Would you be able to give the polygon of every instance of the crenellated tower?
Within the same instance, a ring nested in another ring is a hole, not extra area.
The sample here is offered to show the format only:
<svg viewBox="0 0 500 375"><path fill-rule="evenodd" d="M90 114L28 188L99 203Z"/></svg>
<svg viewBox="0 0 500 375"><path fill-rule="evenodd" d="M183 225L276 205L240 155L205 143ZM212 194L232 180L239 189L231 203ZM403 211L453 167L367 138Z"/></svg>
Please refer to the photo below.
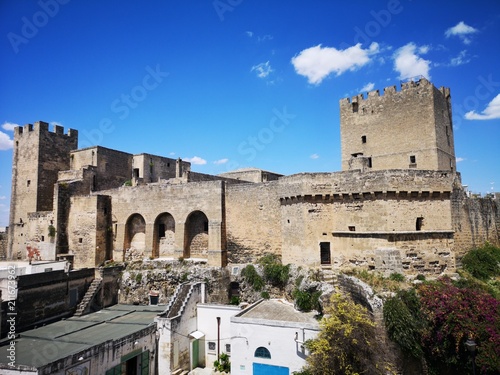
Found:
<svg viewBox="0 0 500 375"><path fill-rule="evenodd" d="M342 170L358 169L369 170L402 169L443 170L456 171L452 121L450 89L442 87L438 89L424 77L418 80L401 83L401 90L397 91L395 86L385 88L382 96L378 90L370 91L366 98L361 94L350 98L340 100L341 128Z"/></svg>
<svg viewBox="0 0 500 375"><path fill-rule="evenodd" d="M10 208L8 258L15 259L19 256L26 258L26 247L30 233L29 220L36 213L53 211L53 205L54 185L57 181L59 171L70 169L70 151L76 149L78 145L78 132L70 128L66 135L62 126L55 126L52 133L48 128L48 123L40 121L33 124L28 124L14 129L14 139L12 173L11 203ZM40 237L45 235L40 233Z"/></svg>

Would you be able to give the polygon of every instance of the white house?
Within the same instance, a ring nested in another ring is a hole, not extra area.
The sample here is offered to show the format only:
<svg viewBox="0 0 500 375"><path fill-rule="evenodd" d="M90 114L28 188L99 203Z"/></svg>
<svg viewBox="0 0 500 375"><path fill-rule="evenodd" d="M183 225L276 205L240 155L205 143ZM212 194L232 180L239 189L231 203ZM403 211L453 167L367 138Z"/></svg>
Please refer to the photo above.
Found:
<svg viewBox="0 0 500 375"><path fill-rule="evenodd" d="M292 304L281 300L261 300L231 318L231 374L236 375L242 374L257 375L261 374L272 375L289 375L299 370L304 366L307 354L303 344L306 340L315 338L319 332L319 324L312 313L303 313L295 310Z"/></svg>

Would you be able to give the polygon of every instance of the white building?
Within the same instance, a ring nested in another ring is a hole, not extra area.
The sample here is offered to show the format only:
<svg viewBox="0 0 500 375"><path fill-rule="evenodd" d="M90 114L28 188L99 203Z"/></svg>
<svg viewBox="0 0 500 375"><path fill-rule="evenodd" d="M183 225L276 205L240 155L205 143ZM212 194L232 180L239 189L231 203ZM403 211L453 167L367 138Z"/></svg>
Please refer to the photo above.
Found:
<svg viewBox="0 0 500 375"><path fill-rule="evenodd" d="M307 354L303 344L306 340L315 338L319 332L319 324L312 313L303 313L294 309L293 305L281 300L261 300L231 318L231 374L236 375L244 374L253 375L265 374L270 375L289 375L299 370L304 366Z"/></svg>

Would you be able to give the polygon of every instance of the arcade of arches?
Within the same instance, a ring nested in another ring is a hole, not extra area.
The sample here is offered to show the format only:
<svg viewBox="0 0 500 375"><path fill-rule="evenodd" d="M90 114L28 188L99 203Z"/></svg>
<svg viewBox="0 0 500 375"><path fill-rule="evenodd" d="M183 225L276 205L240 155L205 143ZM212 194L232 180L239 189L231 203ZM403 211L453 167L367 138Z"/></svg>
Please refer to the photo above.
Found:
<svg viewBox="0 0 500 375"><path fill-rule="evenodd" d="M137 213L131 215L126 222L125 228L124 247L131 256L142 257L148 253L154 258L169 257L199 258L204 259L208 259L209 243L209 221L206 215L201 211L193 211L187 217L185 223L180 222L176 222L172 214L165 212L161 214L156 218L152 227L147 224L143 216ZM147 248L150 242L152 245L152 249ZM152 242L149 237L152 232Z"/></svg>

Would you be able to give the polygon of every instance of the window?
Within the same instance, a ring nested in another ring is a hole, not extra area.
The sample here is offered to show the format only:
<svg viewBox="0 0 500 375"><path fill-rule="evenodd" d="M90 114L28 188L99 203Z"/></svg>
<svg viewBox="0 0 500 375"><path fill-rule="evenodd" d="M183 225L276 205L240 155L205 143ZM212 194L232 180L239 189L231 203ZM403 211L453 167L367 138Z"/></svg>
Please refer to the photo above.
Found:
<svg viewBox="0 0 500 375"><path fill-rule="evenodd" d="M271 357L270 353L268 349L264 347L258 347L255 352L254 357L259 358L264 358L271 359Z"/></svg>
<svg viewBox="0 0 500 375"><path fill-rule="evenodd" d="M352 103L352 107L353 113L357 113L358 111L358 104L359 103L356 102Z"/></svg>
<svg viewBox="0 0 500 375"><path fill-rule="evenodd" d="M231 351L231 346L230 344L226 344L225 347L225 349L226 353L230 353Z"/></svg>
<svg viewBox="0 0 500 375"><path fill-rule="evenodd" d="M83 238L79 238L79 243L83 243Z"/></svg>
<svg viewBox="0 0 500 375"><path fill-rule="evenodd" d="M416 162L416 157L415 155L411 155L410 158L410 162L411 164L415 164Z"/></svg>
<svg viewBox="0 0 500 375"><path fill-rule="evenodd" d="M416 220L416 231L420 231L422 228L423 224L423 220L424 218L422 217L418 217Z"/></svg>
<svg viewBox="0 0 500 375"><path fill-rule="evenodd" d="M27 180L27 187L29 187L31 182L30 180Z"/></svg>
<svg viewBox="0 0 500 375"><path fill-rule="evenodd" d="M216 349L216 343L214 342L208 342L208 350L211 351L215 351Z"/></svg>
<svg viewBox="0 0 500 375"><path fill-rule="evenodd" d="M363 144L366 143L366 137L364 134L361 138L361 140Z"/></svg>
<svg viewBox="0 0 500 375"><path fill-rule="evenodd" d="M41 239L41 241L44 242L44 236L42 234Z"/></svg>
<svg viewBox="0 0 500 375"><path fill-rule="evenodd" d="M370 157L368 157L368 167L371 168L372 168L372 158Z"/></svg>
<svg viewBox="0 0 500 375"><path fill-rule="evenodd" d="M356 231L355 226L348 226L349 231L355 231L355 229Z"/></svg>
<svg viewBox="0 0 500 375"><path fill-rule="evenodd" d="M204 224L204 231L207 232L208 232L209 228L208 223L208 221L205 221Z"/></svg>

